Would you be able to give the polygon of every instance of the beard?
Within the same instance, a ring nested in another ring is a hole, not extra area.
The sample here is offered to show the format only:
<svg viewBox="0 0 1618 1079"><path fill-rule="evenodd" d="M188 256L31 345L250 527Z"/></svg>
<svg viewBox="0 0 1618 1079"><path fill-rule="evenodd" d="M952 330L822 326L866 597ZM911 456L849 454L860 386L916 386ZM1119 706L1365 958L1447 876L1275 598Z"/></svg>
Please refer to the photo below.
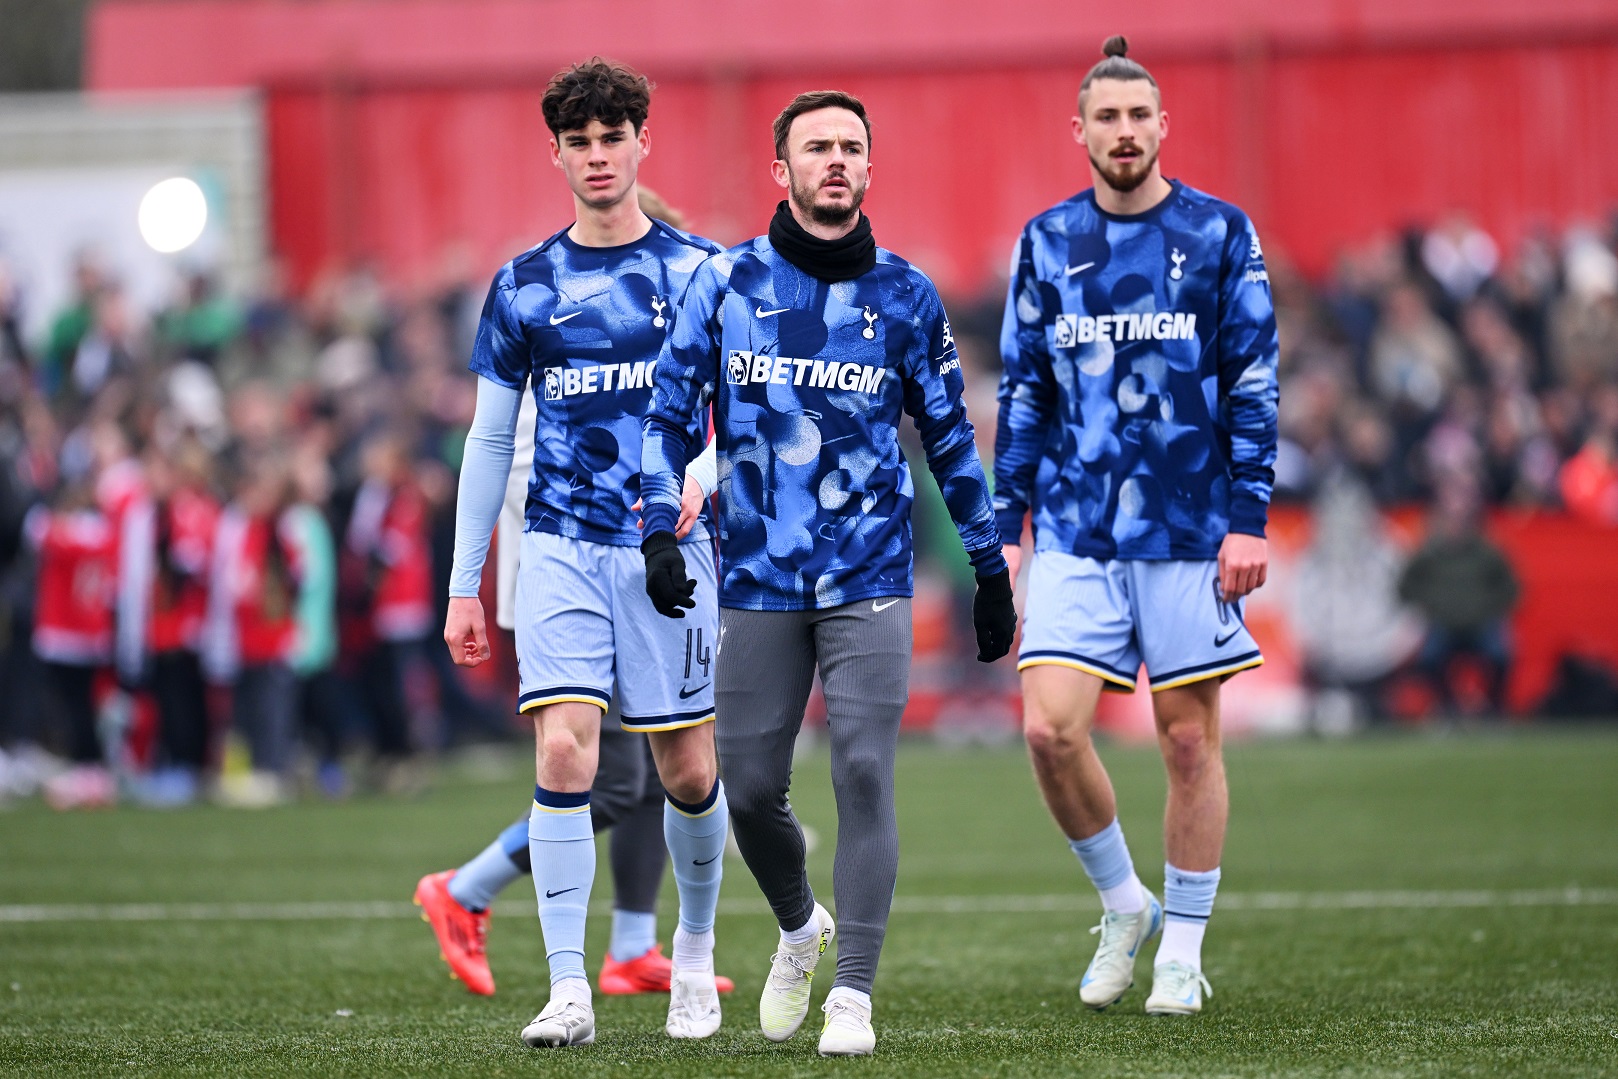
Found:
<svg viewBox="0 0 1618 1079"><path fill-rule="evenodd" d="M789 171L791 200L803 216L819 225L834 227L843 226L856 219L865 194L865 186L855 187L852 181L848 181L851 197L848 207L826 206L817 203L815 197L818 190L800 184L797 177Z"/></svg>
<svg viewBox="0 0 1618 1079"><path fill-rule="evenodd" d="M1111 188L1120 193L1128 193L1135 190L1150 176L1158 158L1158 153L1154 150L1150 156L1143 156L1133 163L1114 162L1110 160L1104 161L1091 154L1090 161L1096 170Z"/></svg>

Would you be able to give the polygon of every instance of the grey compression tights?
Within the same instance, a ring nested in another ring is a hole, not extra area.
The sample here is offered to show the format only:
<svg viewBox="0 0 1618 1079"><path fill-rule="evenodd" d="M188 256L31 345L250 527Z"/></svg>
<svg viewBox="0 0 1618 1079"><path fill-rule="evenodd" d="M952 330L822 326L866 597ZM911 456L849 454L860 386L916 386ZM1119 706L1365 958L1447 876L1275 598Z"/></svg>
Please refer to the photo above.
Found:
<svg viewBox="0 0 1618 1079"><path fill-rule="evenodd" d="M894 795L894 761L900 720L907 697L912 638L911 600L880 598L820 611L770 612L723 609L716 675L717 740L733 828L742 854L783 929L800 927L811 918L814 900L806 874L804 836L788 800L793 750L818 662L827 707L838 830L833 876L837 926L837 970L834 984L870 993L888 920L896 878L899 852Z"/></svg>

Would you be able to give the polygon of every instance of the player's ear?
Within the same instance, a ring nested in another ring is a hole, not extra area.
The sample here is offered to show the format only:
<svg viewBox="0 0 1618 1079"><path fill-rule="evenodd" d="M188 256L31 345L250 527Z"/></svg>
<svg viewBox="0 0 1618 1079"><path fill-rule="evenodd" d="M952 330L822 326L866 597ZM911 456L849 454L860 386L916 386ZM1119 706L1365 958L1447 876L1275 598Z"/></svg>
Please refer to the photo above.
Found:
<svg viewBox="0 0 1618 1079"><path fill-rule="evenodd" d="M1160 110L1158 115L1159 119L1159 141L1167 138L1169 131L1169 116L1167 112Z"/></svg>
<svg viewBox="0 0 1618 1079"><path fill-rule="evenodd" d="M558 168L563 168L558 139L553 135L548 141L552 165Z"/></svg>
<svg viewBox="0 0 1618 1079"><path fill-rule="evenodd" d="M1084 124L1081 116L1076 115L1071 118L1071 126L1072 132L1075 142L1082 146L1085 144L1084 133Z"/></svg>
<svg viewBox="0 0 1618 1079"><path fill-rule="evenodd" d="M789 169L785 161L778 159L771 162L771 174L778 186L784 189L790 189L790 174Z"/></svg>
<svg viewBox="0 0 1618 1079"><path fill-rule="evenodd" d="M651 140L649 126L643 123L637 135L637 140L639 148L638 159L643 161L649 154L651 150Z"/></svg>

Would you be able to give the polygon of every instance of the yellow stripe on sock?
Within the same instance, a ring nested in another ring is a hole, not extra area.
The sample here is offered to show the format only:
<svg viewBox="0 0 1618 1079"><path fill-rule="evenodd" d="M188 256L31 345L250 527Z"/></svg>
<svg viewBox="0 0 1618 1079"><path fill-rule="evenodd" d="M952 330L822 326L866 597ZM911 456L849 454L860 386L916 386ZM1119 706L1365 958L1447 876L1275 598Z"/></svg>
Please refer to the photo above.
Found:
<svg viewBox="0 0 1618 1079"><path fill-rule="evenodd" d="M561 808L556 808L543 805L536 800L532 803L534 807L544 812L557 815L571 815L590 812L590 806L587 804L581 807Z"/></svg>

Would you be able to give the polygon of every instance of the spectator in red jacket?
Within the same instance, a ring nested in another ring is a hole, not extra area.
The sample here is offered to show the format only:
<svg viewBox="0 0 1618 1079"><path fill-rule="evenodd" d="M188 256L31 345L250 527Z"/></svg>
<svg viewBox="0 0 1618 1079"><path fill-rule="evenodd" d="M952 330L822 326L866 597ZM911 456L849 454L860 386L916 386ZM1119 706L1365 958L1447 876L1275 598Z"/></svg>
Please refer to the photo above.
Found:
<svg viewBox="0 0 1618 1079"><path fill-rule="evenodd" d="M115 786L106 762L98 727L94 692L97 672L109 663L112 653L116 534L85 484L66 487L53 508L36 507L25 520L24 533L37 553L38 569L33 648L42 663L64 736L64 748L73 768L47 785L46 797L57 808L107 805L115 801Z"/></svg>
<svg viewBox="0 0 1618 1079"><path fill-rule="evenodd" d="M253 806L278 803L287 795L300 688L291 663L298 634L296 612L303 566L302 541L291 508L290 477L285 461L267 456L251 466L236 498L220 517L212 560L207 623L202 644L203 671L214 681L232 685L232 723L246 741L252 768L250 777L224 776L221 781L221 799L234 804Z"/></svg>
<svg viewBox="0 0 1618 1079"><path fill-rule="evenodd" d="M373 644L361 664L363 685L373 716L376 751L385 768L409 756L419 737L412 737L410 697L405 687L411 670L424 661L422 647L434 629L435 612L427 503L414 476L412 459L403 440L392 433L375 437L364 449L365 480L358 491L345 538L345 554L354 572L363 575Z"/></svg>
<svg viewBox="0 0 1618 1079"><path fill-rule="evenodd" d="M157 703L159 755L155 770L142 786L143 798L152 804L183 804L194 800L209 757L207 695L200 664L199 647L208 599L209 567L221 510L209 484L210 460L200 445L188 441L170 452L152 451L145 459L146 493L124 517L121 543L117 666L123 683L148 685Z"/></svg>

